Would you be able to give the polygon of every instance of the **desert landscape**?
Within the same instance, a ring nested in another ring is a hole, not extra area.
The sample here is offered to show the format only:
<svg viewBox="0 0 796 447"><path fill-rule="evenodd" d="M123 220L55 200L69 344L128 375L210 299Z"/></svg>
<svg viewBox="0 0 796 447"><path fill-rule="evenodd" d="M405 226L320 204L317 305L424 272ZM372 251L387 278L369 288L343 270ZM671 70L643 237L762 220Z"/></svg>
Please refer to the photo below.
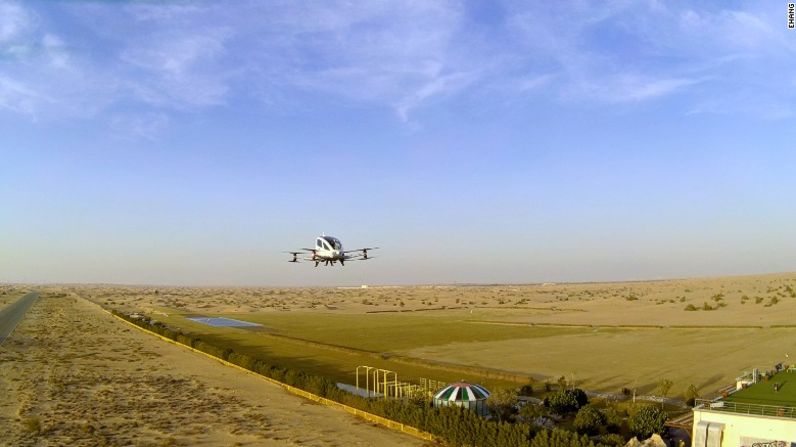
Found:
<svg viewBox="0 0 796 447"><path fill-rule="evenodd" d="M391 369L409 381L425 377L445 382L463 378L494 387L512 386L525 378L540 383L564 377L592 391L615 393L624 387L655 395L657 383L666 378L674 383L668 394L676 399L692 384L704 397L716 393L745 369L770 366L796 350L792 342L796 329L790 317L796 310L796 274L785 274L617 283L441 286L271 289L263 288L211 289L95 286L87 287L56 287L51 290L83 297L113 310L142 313L185 332L198 334L351 384L355 366L365 364ZM225 316L263 325L261 329L215 328L187 320L187 316Z"/></svg>
<svg viewBox="0 0 796 447"><path fill-rule="evenodd" d="M320 446L379 445L423 445L420 440L375 426L346 413L319 405L287 393L280 387L134 329L76 295L44 293L9 338L0 348L0 445L15 446L69 445L82 446L119 445L155 446L190 445L315 445ZM20 295L21 290L4 287L2 298Z"/></svg>
<svg viewBox="0 0 796 447"><path fill-rule="evenodd" d="M58 285L37 287L42 296L0 350L0 424L9 429L4 445L374 445L422 445L422 441L378 427L337 410L327 408L286 393L280 387L140 331L109 315L108 310L144 315L183 332L270 361L352 384L356 366L369 365L396 371L403 381L416 382L424 378L442 383L463 379L481 383L492 389L513 388L530 382L538 396L544 397L544 384L562 380L605 396L617 396L622 388L660 396L657 386L663 378L673 382L667 396L678 400L692 384L702 396L714 395L744 369L769 366L795 350L796 327L788 319L796 310L796 274L769 275L623 283L435 286L343 288L208 288ZM196 316L223 316L262 325L254 328L214 327L187 319ZM22 296L31 287L3 286L0 298L6 304Z"/></svg>

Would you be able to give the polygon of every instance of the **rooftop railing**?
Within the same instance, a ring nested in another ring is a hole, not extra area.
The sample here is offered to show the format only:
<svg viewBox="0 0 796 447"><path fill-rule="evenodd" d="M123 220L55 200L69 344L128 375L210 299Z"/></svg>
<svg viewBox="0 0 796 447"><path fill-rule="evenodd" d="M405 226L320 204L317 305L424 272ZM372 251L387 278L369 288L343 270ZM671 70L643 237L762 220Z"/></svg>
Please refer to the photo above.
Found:
<svg viewBox="0 0 796 447"><path fill-rule="evenodd" d="M792 418L796 420L796 406L783 406L745 403L719 400L695 399L695 409L754 415L774 417Z"/></svg>

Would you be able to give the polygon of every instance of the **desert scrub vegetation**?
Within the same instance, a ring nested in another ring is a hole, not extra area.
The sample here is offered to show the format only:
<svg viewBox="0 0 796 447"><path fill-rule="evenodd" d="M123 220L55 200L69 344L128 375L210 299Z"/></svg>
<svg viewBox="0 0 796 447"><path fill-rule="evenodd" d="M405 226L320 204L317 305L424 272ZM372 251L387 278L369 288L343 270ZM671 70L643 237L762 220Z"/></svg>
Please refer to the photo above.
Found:
<svg viewBox="0 0 796 447"><path fill-rule="evenodd" d="M33 416L22 419L22 424L24 432L30 435L37 435L41 433L42 427L40 418L37 416Z"/></svg>
<svg viewBox="0 0 796 447"><path fill-rule="evenodd" d="M685 311L700 311L698 310L707 311L711 311L716 310L727 305L725 302L720 302L714 306L711 305L707 302L703 302L703 305L698 307L693 304L687 304L684 308Z"/></svg>
<svg viewBox="0 0 796 447"><path fill-rule="evenodd" d="M777 296L774 296L770 298L768 303L765 304L764 307L770 307L779 303L779 300Z"/></svg>

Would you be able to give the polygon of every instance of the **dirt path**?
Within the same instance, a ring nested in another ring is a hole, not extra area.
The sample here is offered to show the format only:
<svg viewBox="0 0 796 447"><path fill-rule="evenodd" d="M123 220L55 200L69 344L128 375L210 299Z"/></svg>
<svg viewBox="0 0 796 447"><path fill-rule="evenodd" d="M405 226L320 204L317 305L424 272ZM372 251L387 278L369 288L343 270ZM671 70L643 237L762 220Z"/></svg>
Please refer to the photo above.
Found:
<svg viewBox="0 0 796 447"><path fill-rule="evenodd" d="M77 446L116 445L158 446L167 445L229 445L390 446L423 445L420 440L372 425L341 411L327 408L286 393L279 387L133 329L105 314L97 306L81 299L41 297L0 350L0 445L26 446L73 445Z"/></svg>

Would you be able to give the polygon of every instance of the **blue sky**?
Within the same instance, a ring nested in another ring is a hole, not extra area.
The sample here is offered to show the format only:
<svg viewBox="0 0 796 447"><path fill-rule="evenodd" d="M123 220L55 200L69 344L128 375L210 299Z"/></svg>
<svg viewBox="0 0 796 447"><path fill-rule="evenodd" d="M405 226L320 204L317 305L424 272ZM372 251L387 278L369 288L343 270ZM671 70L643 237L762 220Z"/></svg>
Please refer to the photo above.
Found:
<svg viewBox="0 0 796 447"><path fill-rule="evenodd" d="M0 267L0 282L94 282L215 285L307 285L487 282L585 281L796 271L796 174L796 32L786 28L786 2L701 2L626 1L604 2L422 1L53 2L0 0ZM289 264L283 251L309 245L321 231L339 237L347 247L380 245L377 260L331 269Z"/></svg>

